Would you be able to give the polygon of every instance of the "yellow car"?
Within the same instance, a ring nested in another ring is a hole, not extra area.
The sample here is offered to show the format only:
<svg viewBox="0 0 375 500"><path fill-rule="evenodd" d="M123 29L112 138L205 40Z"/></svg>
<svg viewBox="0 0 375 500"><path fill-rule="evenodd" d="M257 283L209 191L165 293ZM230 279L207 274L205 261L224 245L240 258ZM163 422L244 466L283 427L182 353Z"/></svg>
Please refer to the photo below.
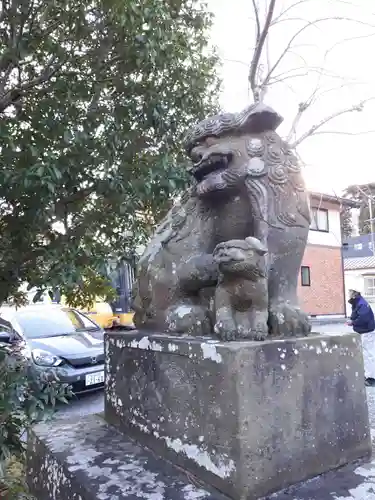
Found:
<svg viewBox="0 0 375 500"><path fill-rule="evenodd" d="M82 312L88 316L96 323L104 329L109 329L116 325L117 319L113 313L111 306L107 303L103 301L96 301L90 309L82 309Z"/></svg>
<svg viewBox="0 0 375 500"><path fill-rule="evenodd" d="M104 329L119 328L130 329L134 329L133 318L134 312L123 312L127 310L122 307L118 308L115 307L115 312L113 312L111 305L98 297L92 307L86 307L80 308L81 312L88 316L97 324ZM56 303L49 297L48 293L44 293L38 302L42 305ZM60 297L59 303L64 306L65 302L64 297ZM33 294L31 294L30 303L32 302Z"/></svg>
<svg viewBox="0 0 375 500"><path fill-rule="evenodd" d="M114 315L114 322L113 326L127 329L131 329L135 328L133 321L133 319L134 313L132 312L125 313L119 312L115 312Z"/></svg>
<svg viewBox="0 0 375 500"><path fill-rule="evenodd" d="M120 309L113 312L111 306L107 303L103 301L96 301L93 306L89 309L82 309L82 312L88 316L96 323L104 329L116 328L134 329L133 319L134 313L130 312L125 313Z"/></svg>

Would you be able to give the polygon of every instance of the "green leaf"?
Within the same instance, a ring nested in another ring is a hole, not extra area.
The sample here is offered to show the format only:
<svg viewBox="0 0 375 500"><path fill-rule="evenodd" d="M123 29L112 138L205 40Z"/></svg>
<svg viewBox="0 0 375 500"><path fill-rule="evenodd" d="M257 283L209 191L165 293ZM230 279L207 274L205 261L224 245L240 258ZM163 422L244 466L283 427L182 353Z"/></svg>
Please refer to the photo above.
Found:
<svg viewBox="0 0 375 500"><path fill-rule="evenodd" d="M103 267L109 259L117 259L125 253L133 254L135 246L146 240L171 203L170 197L186 187L187 179L181 137L192 124L217 110L218 100L217 56L209 48L211 16L199 0L181 0L171 3L158 0L100 1L61 2L34 0L20 16L19 23L23 28L18 52L12 55L17 74L17 82L12 72L3 84L10 96L19 84L25 88L21 106L14 112L13 104L3 111L3 118L0 122L0 198L2 202L0 214L0 303L10 299L18 305L27 298L20 291L20 285L26 283L38 289L57 289L73 303L82 304L95 300L96 295L112 292L103 277ZM1 22L4 33L14 32L10 20L6 18ZM47 75L45 83L33 84L42 73ZM132 238L123 236L131 231Z"/></svg>
<svg viewBox="0 0 375 500"><path fill-rule="evenodd" d="M30 370L28 365L14 346L11 353L4 349L0 348L0 418L1 423L0 430L0 472L2 479L7 477L9 462L11 457L23 458L25 449L22 437L25 431L36 421L47 418L51 415L51 410L45 406L46 402L55 400L62 397L67 401L71 394L64 385L49 385L47 394L44 374L38 374ZM9 470L10 478L15 479L16 475Z"/></svg>
<svg viewBox="0 0 375 500"><path fill-rule="evenodd" d="M69 402L65 396L59 396L58 399L58 401L63 403L65 404L69 404Z"/></svg>
<svg viewBox="0 0 375 500"><path fill-rule="evenodd" d="M64 139L65 142L68 143L70 142L72 138L70 132L65 130L63 135Z"/></svg>

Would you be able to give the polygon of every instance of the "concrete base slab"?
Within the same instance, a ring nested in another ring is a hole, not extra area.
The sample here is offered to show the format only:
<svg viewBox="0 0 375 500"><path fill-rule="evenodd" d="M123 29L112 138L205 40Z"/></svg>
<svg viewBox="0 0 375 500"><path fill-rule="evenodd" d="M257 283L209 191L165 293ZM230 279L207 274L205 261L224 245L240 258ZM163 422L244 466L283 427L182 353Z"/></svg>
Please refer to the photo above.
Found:
<svg viewBox="0 0 375 500"><path fill-rule="evenodd" d="M139 446L110 427L100 418L93 416L84 416L79 423L67 420L36 426L30 436L28 458L28 481L32 491L38 500L108 500L140 499L161 500L229 500L225 496L205 490L192 476L188 476ZM267 497L267 500L369 500L375 498L375 460L370 463L357 466L351 465L331 472Z"/></svg>
<svg viewBox="0 0 375 500"><path fill-rule="evenodd" d="M163 460L157 457L151 452L140 447L104 422L99 416L92 415L84 417L79 423L66 420L37 425L30 433L28 443L27 466L28 482L32 494L39 500L135 500L143 499L154 500L227 500L223 495L210 492L200 486L193 477L191 482L188 476Z"/></svg>
<svg viewBox="0 0 375 500"><path fill-rule="evenodd" d="M375 460L370 463L360 463L348 465L334 471L329 472L300 484L291 487L284 491L268 496L266 500L375 500Z"/></svg>
<svg viewBox="0 0 375 500"><path fill-rule="evenodd" d="M105 417L111 423L168 459L188 470L204 481L236 500L256 499L371 454L371 446L360 339L356 334L338 335L323 335L262 342L240 342L222 343L206 339L150 335L140 332L126 333L108 333L106 337L106 386Z"/></svg>

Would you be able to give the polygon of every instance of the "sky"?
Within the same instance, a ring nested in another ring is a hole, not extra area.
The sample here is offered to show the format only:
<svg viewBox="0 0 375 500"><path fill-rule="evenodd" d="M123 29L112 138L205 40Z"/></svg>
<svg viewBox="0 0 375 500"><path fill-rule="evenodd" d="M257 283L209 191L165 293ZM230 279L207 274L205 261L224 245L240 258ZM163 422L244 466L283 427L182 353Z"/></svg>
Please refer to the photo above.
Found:
<svg viewBox="0 0 375 500"><path fill-rule="evenodd" d="M297 128L297 138L313 126L330 116L365 101L363 111L343 114L319 129L320 133L304 140L298 148L298 152L304 164L304 175L307 186L310 190L340 195L347 185L375 181L375 167L371 151L375 138L375 2L367 0L277 0L274 18L281 16L279 21L272 26L268 40L268 58L263 61L266 70L268 65L272 67L295 34L308 24L296 38L274 73L280 81L268 89L265 101L285 118L278 130L283 137L287 136L300 102L304 102L314 94L316 100L304 114ZM248 89L248 74L255 37L255 23L252 7L252 0L208 0L209 7L215 16L211 37L212 43L216 46L222 61L221 74L223 81L221 104L224 111L239 111L252 102ZM263 9L270 0L257 0Z"/></svg>

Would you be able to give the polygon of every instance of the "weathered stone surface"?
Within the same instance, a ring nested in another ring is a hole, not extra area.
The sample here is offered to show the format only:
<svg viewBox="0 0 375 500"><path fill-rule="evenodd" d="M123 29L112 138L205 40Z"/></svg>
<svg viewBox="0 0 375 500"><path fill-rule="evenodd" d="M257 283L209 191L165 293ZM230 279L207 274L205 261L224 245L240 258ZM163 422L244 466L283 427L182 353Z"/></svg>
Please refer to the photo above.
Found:
<svg viewBox="0 0 375 500"><path fill-rule="evenodd" d="M134 333L109 333L106 337L106 389L105 416L108 421L165 457L185 468L234 499L255 499L370 454L371 447L360 340L357 334L337 335L316 335L307 337L259 342L217 342L206 338L172 337Z"/></svg>
<svg viewBox="0 0 375 500"><path fill-rule="evenodd" d="M241 339L252 340L264 340L268 335L268 290L265 254L268 252L266 248L257 238L249 237L244 240L232 240L217 245L213 255L214 260L218 262L219 270L219 278L215 294L215 312L216 316L214 330L220 340L237 340Z"/></svg>
<svg viewBox="0 0 375 500"><path fill-rule="evenodd" d="M152 452L143 449L104 422L99 416L85 416L79 423L65 420L36 426L29 436L28 447L28 461L27 465L28 481L32 493L40 500L137 500L141 499L154 500L226 500L220 493L212 493L191 483L186 475L160 458L156 458Z"/></svg>
<svg viewBox="0 0 375 500"><path fill-rule="evenodd" d="M221 114L200 122L188 134L185 146L192 163L192 185L170 211L158 227L139 262L134 298L135 323L138 328L175 334L214 335L214 324L221 324L218 328L221 339L232 340L255 337L261 339L265 336L263 317L253 325L252 312L259 312L259 305L252 300L244 307L241 322L223 321L222 314L215 310L215 291L219 278L219 265L230 260L233 265L242 263L243 255L229 246L232 240L243 240L252 236L267 248L266 265L265 309L272 337L306 335L310 330L308 319L298 306L297 293L298 276L310 225L310 213L300 166L295 155L275 131L282 119L274 110L257 103L236 114ZM226 242L228 252L218 260L217 246Z"/></svg>

